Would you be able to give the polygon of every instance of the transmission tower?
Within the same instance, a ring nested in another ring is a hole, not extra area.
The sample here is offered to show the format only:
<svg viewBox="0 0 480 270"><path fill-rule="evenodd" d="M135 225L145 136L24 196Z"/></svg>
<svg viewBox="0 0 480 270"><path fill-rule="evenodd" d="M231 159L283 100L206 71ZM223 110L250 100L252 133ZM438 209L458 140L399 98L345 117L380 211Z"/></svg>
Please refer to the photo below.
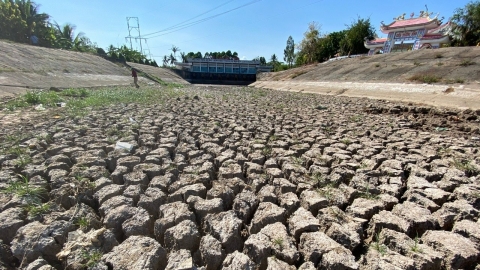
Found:
<svg viewBox="0 0 480 270"><path fill-rule="evenodd" d="M132 51L133 49L132 42L132 38L136 40L140 40L140 49L141 53L143 53L142 42L142 40L146 40L146 38L142 38L140 32L139 20L138 17L127 17L127 24L128 28L129 36L125 37L126 41L129 40L130 42L130 46ZM132 30L137 30L138 34L138 36L136 37L132 36L131 34ZM135 23L130 24L130 20L132 20L136 21L136 25L135 27Z"/></svg>

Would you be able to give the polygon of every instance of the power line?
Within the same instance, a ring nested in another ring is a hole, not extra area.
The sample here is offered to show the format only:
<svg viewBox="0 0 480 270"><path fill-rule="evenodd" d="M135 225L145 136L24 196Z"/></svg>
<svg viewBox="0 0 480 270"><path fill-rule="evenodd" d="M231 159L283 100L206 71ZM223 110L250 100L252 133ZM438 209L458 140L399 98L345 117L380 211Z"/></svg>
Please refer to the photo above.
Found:
<svg viewBox="0 0 480 270"><path fill-rule="evenodd" d="M180 44L197 40L202 39L216 35L221 34L227 31L226 29L225 31L219 32L215 32L214 34L210 35L205 35L195 39L185 40L180 42L176 42L176 44ZM292 9L289 11L293 11L301 9L305 7L313 5L323 1L324 0L319 0L314 2L313 2L300 7L294 8L296 9ZM157 48L162 47L164 46L156 46L151 48ZM164 34L165 35L169 33ZM152 38L154 37L149 37Z"/></svg>
<svg viewBox="0 0 480 270"><path fill-rule="evenodd" d="M175 29L174 30L158 35L153 36L147 38L149 39L169 34L183 29L212 19L231 12L236 10L256 3L261 1L263 0L255 0L242 5L237 7L218 14L205 18L190 23L175 27L171 27L171 29ZM156 33L163 32L163 30L158 32Z"/></svg>
<svg viewBox="0 0 480 270"><path fill-rule="evenodd" d="M142 44L142 39L146 41L146 39L141 37L139 22L139 21L138 17L127 17L127 24L129 35L130 36L125 37L126 40L130 39L130 49L133 50L132 42L132 38L134 38L136 40L140 39L140 48L142 53L143 53ZM136 29L138 32L138 37L132 37L131 32L132 29ZM136 27L133 23L133 25L130 25L130 20L135 20L136 22Z"/></svg>
<svg viewBox="0 0 480 270"><path fill-rule="evenodd" d="M229 3L234 1L235 0L230 0L214 8L200 14L189 19L172 26L162 30L156 32L148 33L150 34L145 34L144 37L147 36L170 30L176 27L178 27L185 23L190 21L201 16L206 14L223 6Z"/></svg>

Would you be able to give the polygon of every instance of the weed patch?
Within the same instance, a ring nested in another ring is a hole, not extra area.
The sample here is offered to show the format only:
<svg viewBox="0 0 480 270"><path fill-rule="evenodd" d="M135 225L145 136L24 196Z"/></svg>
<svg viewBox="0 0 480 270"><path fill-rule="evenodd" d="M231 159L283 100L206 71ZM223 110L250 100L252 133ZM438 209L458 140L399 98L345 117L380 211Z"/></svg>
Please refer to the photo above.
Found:
<svg viewBox="0 0 480 270"><path fill-rule="evenodd" d="M100 250L94 249L90 250L83 250L82 253L82 257L85 261L84 266L85 266L88 268L89 268L93 267L99 263L103 255L103 254Z"/></svg>
<svg viewBox="0 0 480 270"><path fill-rule="evenodd" d="M409 78L410 81L417 81L429 84L440 82L441 78L435 75L425 74L418 74Z"/></svg>
<svg viewBox="0 0 480 270"><path fill-rule="evenodd" d="M472 65L473 65L476 63L470 60L462 60L462 61L459 65L459 66L466 67Z"/></svg>
<svg viewBox="0 0 480 270"><path fill-rule="evenodd" d="M16 181L10 182L6 188L1 191L7 194L15 195L19 197L24 198L31 202L36 203L40 203L43 195L46 191L45 187L31 185L28 178L22 175L18 175L21 181Z"/></svg>
<svg viewBox="0 0 480 270"><path fill-rule="evenodd" d="M467 173L467 176L474 176L478 174L479 173L479 169L469 160L462 160L454 159L452 163L453 166L458 169L465 172L466 175Z"/></svg>
<svg viewBox="0 0 480 270"><path fill-rule="evenodd" d="M375 241L371 243L369 247L375 250L381 254L381 255L385 255L387 252L387 247L383 244L380 243L381 236L380 233L377 233L375 236L376 240Z"/></svg>
<svg viewBox="0 0 480 270"><path fill-rule="evenodd" d="M168 84L162 89L145 87L140 89L129 87L110 87L98 89L68 89L58 93L53 91L39 92L29 92L17 99L1 105L0 109L4 109L13 110L31 106L37 104L42 104L46 107L56 107L58 102L66 102L66 106L67 114L73 116L82 116L88 113L87 108L103 107L114 104L124 103L153 104L163 104L166 100L183 96L184 92L179 89L184 86L177 84Z"/></svg>
<svg viewBox="0 0 480 270"><path fill-rule="evenodd" d="M291 78L293 79L297 77L307 73L307 71L300 71L298 72L294 72L296 73L292 74Z"/></svg>

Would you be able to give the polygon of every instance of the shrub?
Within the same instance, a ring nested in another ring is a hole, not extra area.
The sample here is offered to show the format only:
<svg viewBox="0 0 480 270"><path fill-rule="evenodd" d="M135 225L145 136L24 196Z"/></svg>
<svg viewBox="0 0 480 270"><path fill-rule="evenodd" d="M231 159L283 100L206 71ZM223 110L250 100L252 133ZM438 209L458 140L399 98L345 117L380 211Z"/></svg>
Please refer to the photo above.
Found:
<svg viewBox="0 0 480 270"><path fill-rule="evenodd" d="M102 55L106 55L106 53L104 49L102 48L97 48L96 50L97 54Z"/></svg>
<svg viewBox="0 0 480 270"><path fill-rule="evenodd" d="M470 60L463 60L459 65L459 66L466 67L472 65L473 65L476 63Z"/></svg>
<svg viewBox="0 0 480 270"><path fill-rule="evenodd" d="M38 104L40 100L40 98L38 94L30 91L25 94L25 101L29 104Z"/></svg>
<svg viewBox="0 0 480 270"><path fill-rule="evenodd" d="M439 82L441 79L441 78L435 75L427 74L418 74L409 78L409 80L413 81L417 81L430 84L433 83Z"/></svg>

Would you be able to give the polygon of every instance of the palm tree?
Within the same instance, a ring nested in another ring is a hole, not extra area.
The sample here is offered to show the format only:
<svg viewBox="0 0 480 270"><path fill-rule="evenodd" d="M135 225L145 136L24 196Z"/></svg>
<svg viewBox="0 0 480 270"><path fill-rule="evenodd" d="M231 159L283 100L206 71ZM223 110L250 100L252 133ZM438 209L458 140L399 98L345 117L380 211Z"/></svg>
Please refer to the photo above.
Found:
<svg viewBox="0 0 480 270"><path fill-rule="evenodd" d="M172 54L170 54L169 59L171 65L173 66L176 61L176 57Z"/></svg>
<svg viewBox="0 0 480 270"><path fill-rule="evenodd" d="M277 65L275 64L279 61L278 60L275 54L274 53L271 57L270 61L274 64L272 65Z"/></svg>
<svg viewBox="0 0 480 270"><path fill-rule="evenodd" d="M180 55L182 59L182 62L185 63L187 62L187 55L183 52L181 52Z"/></svg>
<svg viewBox="0 0 480 270"><path fill-rule="evenodd" d="M173 44L171 50L173 53L176 60L176 52L181 50L179 49L181 48L179 48L174 45Z"/></svg>
<svg viewBox="0 0 480 270"><path fill-rule="evenodd" d="M83 33L79 33L75 38L74 35L74 31L76 27L75 25L69 23L65 23L62 27L56 22L55 21L54 26L56 28L57 46L63 49L72 49L76 43L78 47L78 45L82 36L84 35Z"/></svg>
<svg viewBox="0 0 480 270"><path fill-rule="evenodd" d="M39 6L29 0L16 0L15 4L17 5L20 12L20 16L26 23L27 27L27 31L26 35L29 36L36 34L41 27L46 28L48 23L49 15L44 13L38 13Z"/></svg>
<svg viewBox="0 0 480 270"><path fill-rule="evenodd" d="M168 65L169 61L169 60L168 56L164 55L163 60L163 66L166 67Z"/></svg>

